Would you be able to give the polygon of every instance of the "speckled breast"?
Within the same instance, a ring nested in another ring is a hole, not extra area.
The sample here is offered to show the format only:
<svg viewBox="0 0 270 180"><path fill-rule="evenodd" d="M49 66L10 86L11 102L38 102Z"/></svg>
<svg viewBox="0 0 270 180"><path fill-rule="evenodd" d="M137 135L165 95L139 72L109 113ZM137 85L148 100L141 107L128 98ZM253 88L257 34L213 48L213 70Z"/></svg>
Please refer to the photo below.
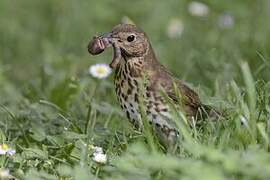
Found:
<svg viewBox="0 0 270 180"><path fill-rule="evenodd" d="M114 83L118 101L119 101L120 105L127 117L130 121L136 128L141 128L142 124L141 116L139 108L139 99L143 101L143 105L145 106L145 111L147 118L149 122L157 132L161 132L166 136L174 136L178 133L176 132L174 124L171 120L171 116L170 112L169 107L165 102L161 96L157 94L157 92L151 90L146 86L140 86L143 80L142 76L134 76L133 69L135 65L139 69L142 64L138 62L134 61L127 62L122 62L118 67L116 71ZM142 91L140 88L146 88ZM143 98L139 98L140 95Z"/></svg>
<svg viewBox="0 0 270 180"><path fill-rule="evenodd" d="M117 96L118 101L120 105L127 117L136 128L139 128L141 124L140 123L141 116L139 112L139 85L140 78L136 77L132 77L130 74L130 68L128 63L123 63L119 65L119 66L116 70L114 83L115 85L115 89Z"/></svg>

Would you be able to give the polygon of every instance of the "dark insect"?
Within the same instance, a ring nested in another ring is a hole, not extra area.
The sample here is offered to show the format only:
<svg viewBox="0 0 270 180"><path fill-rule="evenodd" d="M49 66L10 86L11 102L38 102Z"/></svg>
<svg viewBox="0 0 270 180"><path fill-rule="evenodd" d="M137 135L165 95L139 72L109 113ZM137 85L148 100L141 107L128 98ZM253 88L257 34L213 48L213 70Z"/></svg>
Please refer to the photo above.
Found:
<svg viewBox="0 0 270 180"><path fill-rule="evenodd" d="M88 52L93 55L96 55L102 53L106 47L104 41L103 43L103 39L99 37L94 37L90 43L89 42L88 48Z"/></svg>

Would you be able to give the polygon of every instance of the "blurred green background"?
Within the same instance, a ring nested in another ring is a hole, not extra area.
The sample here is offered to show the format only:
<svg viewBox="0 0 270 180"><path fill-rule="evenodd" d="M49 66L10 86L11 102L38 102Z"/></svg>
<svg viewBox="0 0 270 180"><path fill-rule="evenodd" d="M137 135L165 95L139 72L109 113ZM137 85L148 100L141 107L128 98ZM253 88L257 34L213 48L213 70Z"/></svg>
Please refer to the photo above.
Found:
<svg viewBox="0 0 270 180"><path fill-rule="evenodd" d="M7 161L0 161L0 167L9 168L14 175L23 176L29 172L27 179L38 179L42 170L44 177L56 176L67 171L77 173L66 176L75 176L80 179L89 172L110 179L144 179L173 179L177 177L185 177L189 179L213 179L240 178L266 179L270 177L269 137L270 131L269 117L270 45L270 0L207 0L201 1L207 14L195 15L190 12L190 0L127 0L123 1L109 0L0 0L0 141L13 145L17 152L14 159ZM192 132L197 143L194 147L185 146L179 154L165 158L162 153L156 154L150 153L139 145L133 145L134 131L120 111L114 93L112 74L108 79L98 80L91 76L88 71L89 66L98 63L109 63L112 57L110 49L95 58L87 53L87 45L94 35L110 31L116 24L131 21L146 32L161 63L180 78L188 82L200 95L204 102L233 109L233 114L224 125L206 125L205 129ZM96 144L105 148L110 158L119 160L111 166L94 165L90 154L82 144ZM256 119L254 129L241 129L239 117ZM251 75L247 69L243 62L247 62L251 70ZM136 167L139 174L133 174ZM60 165L63 169L55 170ZM195 171L190 173L190 167ZM139 170L138 166L145 171Z"/></svg>
<svg viewBox="0 0 270 180"><path fill-rule="evenodd" d="M44 1L38 0L0 0L0 50L1 70L14 84L21 85L38 78L40 71L48 66L59 70L63 69L70 75L78 75L87 69L89 65L98 62L110 62L110 53L96 57L89 56L86 49L87 44L93 35L111 30L114 25L121 23L122 17L128 17L147 33L161 62L180 77L187 79L195 84L200 84L211 88L217 78L225 81L239 78L239 62L244 60L249 62L256 78L270 79L269 70L260 67L264 62L261 56L269 61L270 43L270 24L268 20L270 13L270 2L266 0L247 0L243 1L225 0L218 0L204 1L209 7L209 13L207 17L194 17L188 14L188 0L158 1L125 1L121 2L112 0L97 1L85 0L48 0ZM180 18L184 26L184 30L180 38L168 38L166 31L170 20L175 18ZM225 13L232 15L235 21L233 27L226 29L219 28L217 24L217 17Z"/></svg>

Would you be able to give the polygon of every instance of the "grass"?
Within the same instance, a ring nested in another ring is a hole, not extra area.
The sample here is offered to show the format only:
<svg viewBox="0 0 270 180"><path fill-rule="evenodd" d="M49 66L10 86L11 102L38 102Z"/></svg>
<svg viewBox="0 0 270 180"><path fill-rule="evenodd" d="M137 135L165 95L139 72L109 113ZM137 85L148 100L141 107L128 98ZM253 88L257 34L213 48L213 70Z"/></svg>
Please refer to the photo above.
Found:
<svg viewBox="0 0 270 180"><path fill-rule="evenodd" d="M270 25L268 21L270 4L267 0L225 1L203 1L210 9L208 17L193 17L187 12L188 0L176 1L125 1L118 3L111 0L100 1L84 0L75 1L35 0L0 0L0 144L5 143L16 149L16 155L9 157L0 155L0 168L9 169L11 174L18 179L36 180L41 179L156 179L270 179L269 137L270 133L270 43ZM123 16L127 16L146 31L161 62L176 75L187 81L198 92L205 103L226 110L227 114L226 120L215 123L208 120L198 129L184 126L185 121L179 121L181 134L180 149L174 154L165 154L160 147L147 131L142 133L134 130L120 110L115 98L112 76L104 80L95 79L88 74L89 65L101 62L109 63L112 54L108 51L97 57L88 56L86 46L93 34L109 31L112 27L120 22ZM169 38L166 32L170 19L180 18L184 25L184 31L180 38ZM91 145L102 146L109 159L104 166L93 161ZM228 12L234 17L235 25L229 29L222 29L217 24L218 16Z"/></svg>

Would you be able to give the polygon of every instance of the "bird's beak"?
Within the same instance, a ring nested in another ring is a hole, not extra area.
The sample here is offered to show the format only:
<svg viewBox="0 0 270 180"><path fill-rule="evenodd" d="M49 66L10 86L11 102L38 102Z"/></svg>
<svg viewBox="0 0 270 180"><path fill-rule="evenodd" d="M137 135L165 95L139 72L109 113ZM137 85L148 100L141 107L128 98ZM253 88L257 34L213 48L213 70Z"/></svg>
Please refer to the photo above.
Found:
<svg viewBox="0 0 270 180"><path fill-rule="evenodd" d="M114 69L115 68L116 68L120 61L121 57L121 51L119 46L117 46L117 44L113 42L112 33L110 32L108 33L106 33L100 36L95 36L90 42L88 46L88 52L93 55L97 55L101 53L107 48L113 46L113 58L111 64L110 62L110 67Z"/></svg>
<svg viewBox="0 0 270 180"><path fill-rule="evenodd" d="M112 33L111 32L105 33L99 37L107 39L105 38L110 39L112 38Z"/></svg>

